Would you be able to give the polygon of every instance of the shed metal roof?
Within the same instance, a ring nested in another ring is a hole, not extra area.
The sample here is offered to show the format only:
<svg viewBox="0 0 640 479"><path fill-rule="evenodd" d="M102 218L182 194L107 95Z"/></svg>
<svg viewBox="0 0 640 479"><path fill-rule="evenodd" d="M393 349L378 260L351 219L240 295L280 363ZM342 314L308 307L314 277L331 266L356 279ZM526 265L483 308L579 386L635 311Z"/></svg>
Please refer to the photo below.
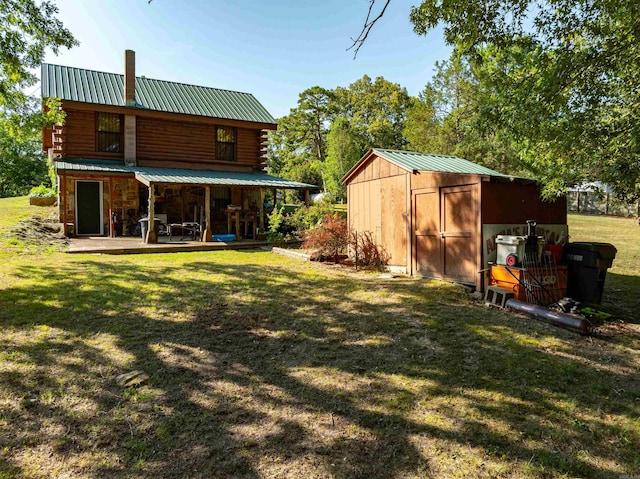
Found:
<svg viewBox="0 0 640 479"><path fill-rule="evenodd" d="M417 170L420 171L429 171L446 172L464 174L475 174L491 176L508 177L509 176L461 158L453 156L434 154L426 154L408 151L385 149L378 149L376 148L371 151L409 171Z"/></svg>
<svg viewBox="0 0 640 479"><path fill-rule="evenodd" d="M275 120L257 99L252 94L140 77L136 77L136 108L167 112L269 124L276 124ZM124 75L50 64L44 63L41 70L41 93L43 98L59 98L63 100L124 107Z"/></svg>
<svg viewBox="0 0 640 479"><path fill-rule="evenodd" d="M315 185L287 180L260 172L234 172L211 170L200 170L130 166L126 166L117 161L73 159L75 160L56 161L56 171L70 171L90 173L127 173L134 174L135 178L146 184L152 183L167 184L185 184L219 186L231 186L260 187L290 189L300 189L315 188Z"/></svg>

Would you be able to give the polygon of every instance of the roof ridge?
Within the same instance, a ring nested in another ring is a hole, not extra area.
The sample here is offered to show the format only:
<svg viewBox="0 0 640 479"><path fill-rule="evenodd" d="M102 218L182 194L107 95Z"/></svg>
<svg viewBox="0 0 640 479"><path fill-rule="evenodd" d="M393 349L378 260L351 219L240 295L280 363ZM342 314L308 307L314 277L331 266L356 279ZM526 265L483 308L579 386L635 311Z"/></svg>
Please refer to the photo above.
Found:
<svg viewBox="0 0 640 479"><path fill-rule="evenodd" d="M244 95L255 96L249 92L245 92L237 90L233 90L224 88L212 87L203 85L193 84L175 81L169 80L165 80L140 76L136 76L136 79L148 80L179 85L214 90L227 92L232 93L236 93Z"/></svg>
<svg viewBox="0 0 640 479"><path fill-rule="evenodd" d="M428 156L434 156L446 158L455 158L470 162L476 164L476 163L464 158L454 155L448 155L437 153L426 153L418 152L410 150L390 149L386 148L373 148L374 150L381 151L396 152L406 154L410 154ZM483 165L478 165L481 166Z"/></svg>

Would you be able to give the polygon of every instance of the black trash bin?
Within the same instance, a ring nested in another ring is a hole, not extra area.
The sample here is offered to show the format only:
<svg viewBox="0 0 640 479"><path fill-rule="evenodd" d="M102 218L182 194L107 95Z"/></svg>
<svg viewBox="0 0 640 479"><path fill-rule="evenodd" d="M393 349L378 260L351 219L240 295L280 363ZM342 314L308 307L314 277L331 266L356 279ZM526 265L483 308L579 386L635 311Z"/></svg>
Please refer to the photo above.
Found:
<svg viewBox="0 0 640 479"><path fill-rule="evenodd" d="M607 243L578 242L567 244L564 249L568 270L567 295L578 301L590 303L601 303L607 271L611 266L618 250L612 245Z"/></svg>
<svg viewBox="0 0 640 479"><path fill-rule="evenodd" d="M144 217L139 220L140 227L141 231L141 236L144 242L146 239L146 237L148 229L149 217ZM160 222L159 218L154 217L154 229L156 233L156 237L158 237L159 233Z"/></svg>

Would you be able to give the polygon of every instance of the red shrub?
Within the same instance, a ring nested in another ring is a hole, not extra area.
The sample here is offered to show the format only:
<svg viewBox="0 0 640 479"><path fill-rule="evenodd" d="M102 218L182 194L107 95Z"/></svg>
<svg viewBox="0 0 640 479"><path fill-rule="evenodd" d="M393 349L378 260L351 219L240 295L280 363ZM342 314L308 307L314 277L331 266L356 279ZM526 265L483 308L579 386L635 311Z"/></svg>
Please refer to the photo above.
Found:
<svg viewBox="0 0 640 479"><path fill-rule="evenodd" d="M303 248L317 250L321 257L331 258L336 262L338 262L340 255L346 253L349 241L349 237L347 221L335 213L326 215L318 226L306 231L303 236Z"/></svg>
<svg viewBox="0 0 640 479"><path fill-rule="evenodd" d="M357 265L371 266L380 269L387 265L390 258L389 253L381 246L376 244L370 231L360 232L353 232L350 239L350 246L355 256L355 260Z"/></svg>

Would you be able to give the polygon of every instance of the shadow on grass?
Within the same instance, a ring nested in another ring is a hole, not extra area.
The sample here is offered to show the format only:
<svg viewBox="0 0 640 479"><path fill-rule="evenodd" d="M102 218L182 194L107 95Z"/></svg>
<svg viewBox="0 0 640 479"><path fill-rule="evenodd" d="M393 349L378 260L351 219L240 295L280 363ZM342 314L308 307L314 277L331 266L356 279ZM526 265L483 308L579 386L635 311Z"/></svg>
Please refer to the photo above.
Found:
<svg viewBox="0 0 640 479"><path fill-rule="evenodd" d="M617 318L630 323L640 324L640 293L640 276L635 276L625 275L608 272L606 276L602 305L604 309L613 313Z"/></svg>
<svg viewBox="0 0 640 479"><path fill-rule="evenodd" d="M223 264L192 260L176 268L153 263L103 261L96 259L69 263L53 271L41 265L22 266L16 275L29 279L29 286L0 290L0 319L7 329L1 344L11 367L2 384L7 411L0 437L6 446L1 457L5 474L26 474L24 453L51 458L47 467L70 467L92 476L234 477L313 476L353 477L448 476L460 469L470 476L501 475L612 477L640 471L638 433L630 425L639 412L640 389L635 360L627 348L604 352L584 339L547 326L469 305L456 288L444 285L428 287L417 281L382 282L370 277L349 277L276 264ZM151 376L147 386L120 390L112 378L131 369L142 369Z"/></svg>

